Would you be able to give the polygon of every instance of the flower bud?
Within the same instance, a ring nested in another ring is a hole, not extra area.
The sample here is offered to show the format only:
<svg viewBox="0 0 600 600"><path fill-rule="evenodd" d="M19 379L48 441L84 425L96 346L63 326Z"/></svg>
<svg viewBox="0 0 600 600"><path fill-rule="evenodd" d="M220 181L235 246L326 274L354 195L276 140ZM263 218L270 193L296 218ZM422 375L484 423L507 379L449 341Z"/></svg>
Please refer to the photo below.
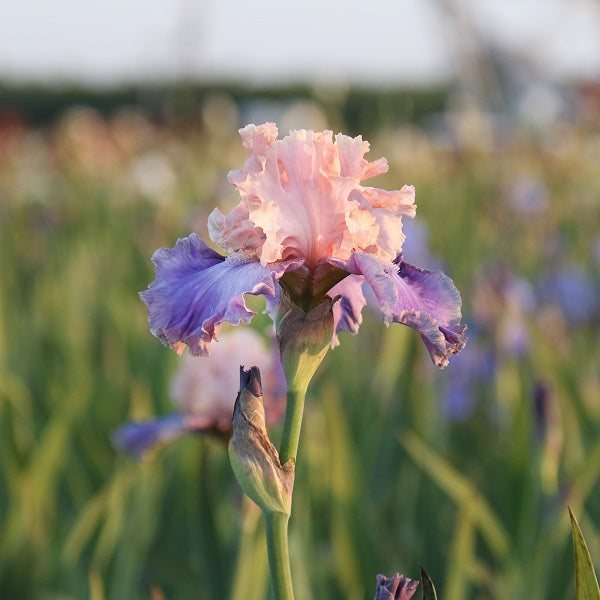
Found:
<svg viewBox="0 0 600 600"><path fill-rule="evenodd" d="M410 600L414 594L418 585L419 581L412 581L397 572L393 577L389 578L383 575L377 575L377 588L374 600Z"/></svg>
<svg viewBox="0 0 600 600"><path fill-rule="evenodd" d="M240 390L235 404L233 416L233 433L229 443L229 456L234 473L244 492L266 512L290 514L294 476L294 461L290 460L282 467L277 450L269 440L266 428L264 407L259 368L253 367L247 371L240 367Z"/></svg>

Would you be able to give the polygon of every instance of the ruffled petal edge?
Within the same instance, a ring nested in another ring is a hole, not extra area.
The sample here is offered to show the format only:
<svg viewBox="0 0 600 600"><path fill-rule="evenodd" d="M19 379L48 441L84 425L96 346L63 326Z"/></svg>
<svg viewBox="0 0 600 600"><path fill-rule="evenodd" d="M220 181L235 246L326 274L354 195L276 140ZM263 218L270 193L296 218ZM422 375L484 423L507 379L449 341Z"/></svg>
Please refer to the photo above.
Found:
<svg viewBox="0 0 600 600"><path fill-rule="evenodd" d="M356 275L349 275L344 279L335 285L327 294L332 298L339 296L339 300L333 304L334 330L331 342L331 348L337 347L340 343L338 335L341 331L347 331L354 335L358 333L359 328L362 323L362 310L367 302L362 291L362 286L364 281L364 277Z"/></svg>
<svg viewBox="0 0 600 600"><path fill-rule="evenodd" d="M244 294L272 296L277 294L278 279L288 270L297 268L299 261L286 261L263 266L257 260L255 256L240 252L225 258L207 246L195 232L186 238L179 239L172 249L162 248L156 251L152 259L156 269L156 279L140 296L148 308L150 327L153 334L181 354L187 345L193 355L208 355L211 341L217 340L223 321L234 325L250 322L254 314L245 304Z"/></svg>
<svg viewBox="0 0 600 600"><path fill-rule="evenodd" d="M386 325L393 322L409 326L419 332L434 364L442 368L447 365L451 356L458 353L465 346L467 339L464 333L468 327L460 324L461 316L461 297L452 280L441 271L430 271L413 266L403 261L401 253L392 263L381 261L370 255L355 252L348 262L347 268L349 272L362 275L373 290L380 306Z"/></svg>

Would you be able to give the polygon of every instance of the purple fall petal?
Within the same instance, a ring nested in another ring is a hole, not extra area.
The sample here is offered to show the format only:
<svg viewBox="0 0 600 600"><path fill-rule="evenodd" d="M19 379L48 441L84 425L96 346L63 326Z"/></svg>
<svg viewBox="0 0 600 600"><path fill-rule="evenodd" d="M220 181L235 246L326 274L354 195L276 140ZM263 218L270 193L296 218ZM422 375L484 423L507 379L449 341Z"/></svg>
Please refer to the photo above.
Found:
<svg viewBox="0 0 600 600"><path fill-rule="evenodd" d="M185 417L179 414L174 414L154 420L128 423L120 427L113 433L112 438L113 444L117 449L134 457L139 459L147 449L159 442L165 442L176 438L187 431L188 427L185 421Z"/></svg>
<svg viewBox="0 0 600 600"><path fill-rule="evenodd" d="M331 344L331 348L337 347L340 343L337 334L342 331L348 331L356 335L362 322L362 310L367 303L362 291L363 277L356 275L349 275L330 290L327 294L334 299L337 295L342 297L333 306L334 328Z"/></svg>
<svg viewBox="0 0 600 600"><path fill-rule="evenodd" d="M411 326L419 331L434 363L441 367L447 366L450 355L460 352L466 344L465 325L461 325L461 297L452 280L441 271L429 271L415 267L403 261L400 254L394 262L398 265L398 273L395 279L399 297L398 302L392 309L394 321Z"/></svg>
<svg viewBox="0 0 600 600"><path fill-rule="evenodd" d="M254 315L245 305L243 294L276 296L276 280L288 269L295 266L289 262L272 264L266 267L244 255L235 254L226 258L213 251L195 233L186 238L179 239L173 249L162 248L156 251L152 259L155 265L156 279L140 296L148 307L151 332L166 344L182 349L182 343L188 346L192 355L208 355L211 340L217 338L223 321L236 325L241 322L249 323Z"/></svg>
<svg viewBox="0 0 600 600"><path fill-rule="evenodd" d="M379 303L386 323L395 322L403 324L415 329L420 333L434 363L441 367L446 366L451 355L459 352L466 345L465 326L460 324L461 314L461 296L450 278L440 271L429 271L415 267L403 261L400 254L393 263L385 264L370 255L355 253L348 262L348 270L353 273L363 275L372 288Z"/></svg>
<svg viewBox="0 0 600 600"><path fill-rule="evenodd" d="M381 574L376 576L377 584L377 588L374 600L410 600L414 594L418 586L419 581L412 581L397 572L393 577L389 578Z"/></svg>

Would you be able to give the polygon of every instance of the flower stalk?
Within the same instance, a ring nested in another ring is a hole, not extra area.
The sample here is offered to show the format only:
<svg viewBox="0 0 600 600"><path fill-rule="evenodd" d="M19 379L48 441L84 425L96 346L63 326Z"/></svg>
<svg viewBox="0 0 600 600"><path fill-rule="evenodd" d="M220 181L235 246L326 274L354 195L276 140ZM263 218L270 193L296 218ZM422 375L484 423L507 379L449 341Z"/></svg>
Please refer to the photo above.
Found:
<svg viewBox="0 0 600 600"><path fill-rule="evenodd" d="M280 456L282 461L286 461L292 459L295 461L297 453L303 416L304 405L307 388L307 386L300 386L296 389L287 391L287 405L285 418L280 447Z"/></svg>
<svg viewBox="0 0 600 600"><path fill-rule="evenodd" d="M265 522L267 549L271 583L273 595L276 600L293 600L294 596L293 591L288 545L288 527L289 515L281 513L274 513L263 511L263 515Z"/></svg>
<svg viewBox="0 0 600 600"><path fill-rule="evenodd" d="M333 304L337 299L332 299L327 296L314 308L306 312L294 303L284 291L279 303L276 321L276 328L282 364L288 387L286 413L279 453L281 460L284 464L291 459L296 460L302 421L304 404L307 388L313 376L329 348L333 332Z"/></svg>
<svg viewBox="0 0 600 600"><path fill-rule="evenodd" d="M233 470L243 490L262 510L266 528L266 537L272 590L276 600L293 600L293 593L288 545L288 523L291 511L295 463L301 428L306 390L315 372L328 350L333 332L333 300L328 297L307 313L300 308L283 292L278 308L276 327L282 364L288 385L288 401L279 454L270 441L266 430L260 371L255 366L247 371L240 369L240 389L235 405L233 419L233 433L229 445L229 454Z"/></svg>

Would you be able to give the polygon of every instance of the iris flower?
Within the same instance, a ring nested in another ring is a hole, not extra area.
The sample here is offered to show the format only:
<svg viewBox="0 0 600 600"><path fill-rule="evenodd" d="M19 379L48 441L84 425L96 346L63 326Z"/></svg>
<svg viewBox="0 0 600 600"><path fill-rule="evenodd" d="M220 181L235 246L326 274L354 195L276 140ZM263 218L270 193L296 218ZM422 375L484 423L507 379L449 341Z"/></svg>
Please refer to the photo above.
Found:
<svg viewBox="0 0 600 600"><path fill-rule="evenodd" d="M363 181L388 171L387 160L366 161L364 155L369 149L368 141L326 131L297 130L280 140L275 124L249 125L239 131L249 155L242 168L229 173L228 180L240 193L241 201L227 215L215 208L208 220L210 239L227 253L225 257L206 245L196 233L179 240L172 249L161 248L152 256L157 278L141 296L148 309L151 332L181 354L187 345L192 355L207 355L212 341L217 340L222 323L249 323L254 313L245 305L244 294L263 295L267 298L267 311L273 314L282 289L296 305L308 312L328 296L339 299L333 307L335 328L330 346L337 346L339 331L357 332L362 320L361 312L366 302L362 289L364 283L372 288L386 325L396 322L418 330L434 363L443 368L451 355L465 347L464 327L461 323L461 298L451 279L439 271L429 271L407 264L402 257L402 216L415 217L414 187L407 185L394 192L362 185Z"/></svg>

